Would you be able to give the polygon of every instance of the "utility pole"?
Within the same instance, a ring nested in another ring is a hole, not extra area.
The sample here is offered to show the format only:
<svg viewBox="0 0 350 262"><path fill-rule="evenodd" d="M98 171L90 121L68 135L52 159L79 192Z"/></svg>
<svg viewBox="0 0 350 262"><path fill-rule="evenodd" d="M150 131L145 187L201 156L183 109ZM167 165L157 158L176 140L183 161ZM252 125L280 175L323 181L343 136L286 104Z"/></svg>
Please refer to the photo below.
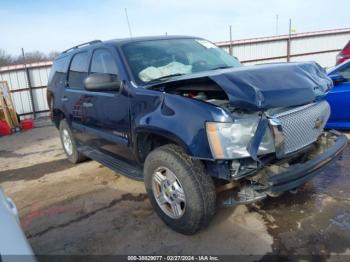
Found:
<svg viewBox="0 0 350 262"><path fill-rule="evenodd" d="M291 44L291 35L292 21L293 20L289 19L289 31L287 43L287 62L290 62L290 58Z"/></svg>
<svg viewBox="0 0 350 262"><path fill-rule="evenodd" d="M127 8L125 8L125 13L128 27L130 38L132 38L132 33L130 24L127 11Z"/></svg>
<svg viewBox="0 0 350 262"><path fill-rule="evenodd" d="M29 70L27 67L26 62L24 49L23 48L21 49L22 53L23 62L26 74L27 85L29 90L30 97L32 110L34 119L36 119L36 114L34 102L34 98L32 89L30 77Z"/></svg>
<svg viewBox="0 0 350 262"><path fill-rule="evenodd" d="M279 20L279 16L277 13L276 18L276 26L275 30L276 28L275 34L278 35L278 24Z"/></svg>
<svg viewBox="0 0 350 262"><path fill-rule="evenodd" d="M233 54L232 45L232 27L230 24L229 29L230 39L229 50L229 54L232 55Z"/></svg>

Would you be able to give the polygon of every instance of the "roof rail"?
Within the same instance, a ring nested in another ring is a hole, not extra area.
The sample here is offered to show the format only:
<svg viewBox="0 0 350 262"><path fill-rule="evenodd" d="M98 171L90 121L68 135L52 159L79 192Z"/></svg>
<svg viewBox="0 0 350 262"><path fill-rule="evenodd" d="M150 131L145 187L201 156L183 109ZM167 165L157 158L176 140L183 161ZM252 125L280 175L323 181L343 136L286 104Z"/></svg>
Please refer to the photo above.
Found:
<svg viewBox="0 0 350 262"><path fill-rule="evenodd" d="M86 45L90 45L98 43L100 43L103 41L99 40L92 40L94 41L87 42L77 45L62 52L62 53L66 53L70 51L81 47Z"/></svg>

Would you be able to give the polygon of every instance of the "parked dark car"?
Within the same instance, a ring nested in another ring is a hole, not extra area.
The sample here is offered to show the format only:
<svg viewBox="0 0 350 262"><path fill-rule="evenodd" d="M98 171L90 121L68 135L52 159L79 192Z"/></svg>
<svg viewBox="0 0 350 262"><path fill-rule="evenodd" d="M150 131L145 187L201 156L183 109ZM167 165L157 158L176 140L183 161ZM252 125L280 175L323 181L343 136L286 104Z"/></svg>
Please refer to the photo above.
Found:
<svg viewBox="0 0 350 262"><path fill-rule="evenodd" d="M329 69L328 72L329 77L333 80L334 88L327 94L326 98L331 108L331 114L326 126L328 128L350 130L350 67L350 60L348 60L339 65Z"/></svg>
<svg viewBox="0 0 350 262"><path fill-rule="evenodd" d="M347 144L346 137L335 131L323 131L330 114L330 106L324 99L325 95L332 87L332 81L317 63L285 63L254 66L243 66L233 57L207 40L195 37L165 36L161 37L133 38L103 42L95 41L74 47L64 52L54 61L49 80L48 99L53 121L59 130L63 147L70 161L76 163L88 158L95 160L110 168L131 178L144 181L149 198L155 210L165 223L173 229L184 234L192 234L207 225L215 214L216 206L216 188L231 188L222 204L229 205L244 204L260 200L268 196L279 196L284 192L298 188L319 172L319 170L338 157Z"/></svg>
<svg viewBox="0 0 350 262"><path fill-rule="evenodd" d="M336 57L336 65L338 65L349 59L350 59L350 41L349 41L342 50Z"/></svg>

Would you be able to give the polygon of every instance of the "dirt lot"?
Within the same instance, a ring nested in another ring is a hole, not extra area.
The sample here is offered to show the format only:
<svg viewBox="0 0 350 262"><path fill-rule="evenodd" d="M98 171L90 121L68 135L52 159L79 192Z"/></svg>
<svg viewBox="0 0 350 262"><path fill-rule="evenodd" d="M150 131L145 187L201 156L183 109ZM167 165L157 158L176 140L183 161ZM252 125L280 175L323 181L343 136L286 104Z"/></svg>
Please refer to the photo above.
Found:
<svg viewBox="0 0 350 262"><path fill-rule="evenodd" d="M343 160L335 163L306 185L295 195L287 193L279 198L268 199L258 204L219 209L213 222L208 228L193 236L184 236L168 229L152 210L144 189L143 183L133 181L121 176L93 161L85 162L74 166L67 161L61 147L57 130L48 123L41 127L6 137L0 138L0 184L8 195L15 201L19 210L22 226L36 254L228 254L240 254L257 255L262 259L267 259L270 254L324 255L321 259L341 260L347 258L339 254L350 254L350 147L346 150Z"/></svg>

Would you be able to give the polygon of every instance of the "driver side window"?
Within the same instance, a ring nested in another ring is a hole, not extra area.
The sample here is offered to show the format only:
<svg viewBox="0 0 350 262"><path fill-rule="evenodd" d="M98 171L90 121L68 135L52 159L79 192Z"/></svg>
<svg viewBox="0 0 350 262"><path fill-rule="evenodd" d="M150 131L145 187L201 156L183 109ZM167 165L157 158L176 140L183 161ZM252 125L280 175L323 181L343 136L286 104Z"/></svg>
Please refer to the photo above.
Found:
<svg viewBox="0 0 350 262"><path fill-rule="evenodd" d="M113 81L118 81L118 71L117 67L116 62L113 56L108 50L102 49L96 49L93 54L90 69L90 74L98 73L103 74L107 74L111 76L112 76Z"/></svg>

